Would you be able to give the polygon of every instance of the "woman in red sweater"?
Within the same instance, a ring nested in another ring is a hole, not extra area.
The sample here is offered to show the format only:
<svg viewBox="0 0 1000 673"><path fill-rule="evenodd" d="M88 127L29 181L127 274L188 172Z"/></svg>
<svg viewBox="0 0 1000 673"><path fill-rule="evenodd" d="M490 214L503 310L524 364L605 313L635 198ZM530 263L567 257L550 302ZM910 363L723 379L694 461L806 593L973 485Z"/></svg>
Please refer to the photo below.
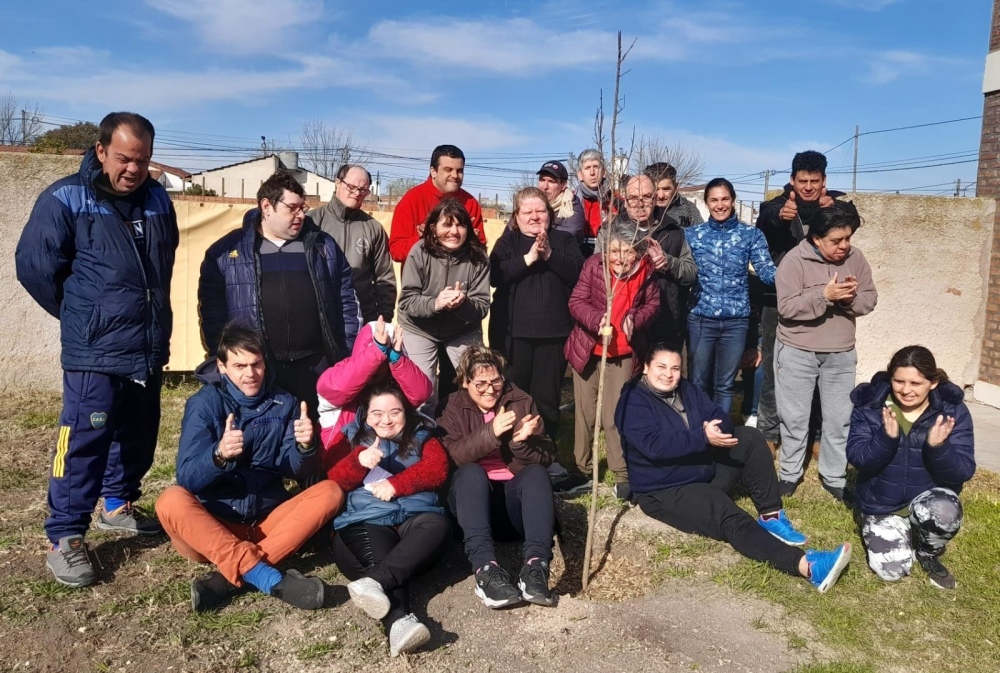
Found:
<svg viewBox="0 0 1000 673"><path fill-rule="evenodd" d="M569 300L569 308L575 324L566 344L564 353L573 370L575 409L575 435L574 452L578 469L584 474L591 474L593 429L597 412L601 414L605 436L608 467L615 475L615 496L626 501L630 496L627 472L619 435L613 419L621 387L639 370L649 345L648 332L659 310L659 292L652 264L646 255L646 241L639 236L635 223L626 220L613 223L603 247L585 262L578 281ZM602 409L597 410L598 364L607 348L607 359ZM612 298L610 320L607 315L608 289Z"/></svg>

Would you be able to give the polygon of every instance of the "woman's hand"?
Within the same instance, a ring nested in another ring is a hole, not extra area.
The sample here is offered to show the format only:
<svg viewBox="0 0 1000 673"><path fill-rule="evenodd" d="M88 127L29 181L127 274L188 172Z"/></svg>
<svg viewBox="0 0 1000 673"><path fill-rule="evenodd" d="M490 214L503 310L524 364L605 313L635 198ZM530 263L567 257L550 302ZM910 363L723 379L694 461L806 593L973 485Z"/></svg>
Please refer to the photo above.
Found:
<svg viewBox="0 0 1000 673"><path fill-rule="evenodd" d="M375 342L383 346L388 345L388 335L386 325L384 318L380 315L377 320L373 328L373 338Z"/></svg>
<svg viewBox="0 0 1000 673"><path fill-rule="evenodd" d="M934 425L928 433L927 441L928 445L934 448L940 447L947 441L955 426L955 418L950 416L939 415Z"/></svg>
<svg viewBox="0 0 1000 673"><path fill-rule="evenodd" d="M739 368L752 368L756 369L761 363L763 358L762 353L759 349L751 348L744 351L740 361Z"/></svg>
<svg viewBox="0 0 1000 673"><path fill-rule="evenodd" d="M721 423L720 418L715 420L703 422L703 426L706 437L710 445L722 448L732 448L738 444L738 440L731 434L724 433L718 428Z"/></svg>
<svg viewBox="0 0 1000 673"><path fill-rule="evenodd" d="M370 470L377 466L384 456L384 454L379 447L380 440L376 438L375 443L370 447L362 451L358 455L358 462L364 467Z"/></svg>
<svg viewBox="0 0 1000 673"><path fill-rule="evenodd" d="M529 414L522 419L521 427L516 430L511 439L516 442L524 442L531 436L535 434L540 434L542 426L540 416L536 414L533 416Z"/></svg>
<svg viewBox="0 0 1000 673"><path fill-rule="evenodd" d="M452 310L461 304L465 298L464 292L460 288L460 283L457 281L454 287L447 287L443 288L436 298L434 307L436 311Z"/></svg>
<svg viewBox="0 0 1000 673"><path fill-rule="evenodd" d="M502 405L491 423L495 436L499 437L504 433L512 429L516 421L516 415L514 411L506 411Z"/></svg>
<svg viewBox="0 0 1000 673"><path fill-rule="evenodd" d="M634 316L630 314L626 315L622 322L622 331L625 335L627 340L631 343L634 326Z"/></svg>
<svg viewBox="0 0 1000 673"><path fill-rule="evenodd" d="M403 327L399 324L395 324L394 328L392 345L392 349L402 354L403 342Z"/></svg>
<svg viewBox="0 0 1000 673"><path fill-rule="evenodd" d="M648 244L647 253L655 270L660 271L665 270L668 266L668 259L659 242L652 238L648 238Z"/></svg>
<svg viewBox="0 0 1000 673"><path fill-rule="evenodd" d="M383 480L372 484L372 492L375 497L383 501L390 501L395 497L396 493L395 489L388 480Z"/></svg>
<svg viewBox="0 0 1000 673"><path fill-rule="evenodd" d="M899 436L899 428L898 421L894 412L890 407L883 407L882 414L885 434L892 439L897 439Z"/></svg>
<svg viewBox="0 0 1000 673"><path fill-rule="evenodd" d="M834 303L844 301L851 302L855 297L857 292L858 282L850 277L843 283L838 282L838 276L836 271L824 288L823 295L829 301Z"/></svg>
<svg viewBox="0 0 1000 673"><path fill-rule="evenodd" d="M531 247L524 257L526 265L529 266L540 260L547 261L551 255L551 250L546 232L544 231L537 235Z"/></svg>

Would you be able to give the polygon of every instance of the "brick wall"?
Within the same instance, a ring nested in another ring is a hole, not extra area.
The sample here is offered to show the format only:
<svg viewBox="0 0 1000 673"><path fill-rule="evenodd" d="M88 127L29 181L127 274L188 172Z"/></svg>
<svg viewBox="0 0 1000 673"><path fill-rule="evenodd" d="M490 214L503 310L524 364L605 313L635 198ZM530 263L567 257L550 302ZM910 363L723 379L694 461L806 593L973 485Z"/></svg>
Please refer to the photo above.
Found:
<svg viewBox="0 0 1000 673"><path fill-rule="evenodd" d="M986 308L986 319L979 374L981 381L1000 386L1000 228L994 220L992 249L988 282L988 296ZM1000 199L1000 91L985 93L977 183L977 196ZM1000 2L994 2L989 47L990 52L1000 49Z"/></svg>

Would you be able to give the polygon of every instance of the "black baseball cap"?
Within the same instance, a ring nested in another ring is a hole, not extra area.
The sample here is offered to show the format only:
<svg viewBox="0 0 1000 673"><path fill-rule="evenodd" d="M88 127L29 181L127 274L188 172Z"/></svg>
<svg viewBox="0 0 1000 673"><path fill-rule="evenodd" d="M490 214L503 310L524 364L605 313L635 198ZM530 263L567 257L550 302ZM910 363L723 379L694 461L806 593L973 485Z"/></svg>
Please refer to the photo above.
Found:
<svg viewBox="0 0 1000 673"><path fill-rule="evenodd" d="M549 174L561 181L568 181L568 172L564 165L558 161L548 161L535 173L538 175L545 173Z"/></svg>

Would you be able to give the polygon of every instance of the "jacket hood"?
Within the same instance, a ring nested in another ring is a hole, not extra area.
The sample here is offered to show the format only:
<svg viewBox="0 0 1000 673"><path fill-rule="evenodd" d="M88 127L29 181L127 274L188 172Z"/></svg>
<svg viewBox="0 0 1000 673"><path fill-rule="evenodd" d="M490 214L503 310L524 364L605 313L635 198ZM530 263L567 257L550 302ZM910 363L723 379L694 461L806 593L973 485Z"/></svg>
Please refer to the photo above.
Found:
<svg viewBox="0 0 1000 673"><path fill-rule="evenodd" d="M860 384L851 392L851 400L856 407L862 407L881 408L884 402L891 392L891 380L888 371L881 371L874 374L870 382ZM949 381L944 381L931 391L929 396L931 408L940 408L944 404L955 406L964 402L964 393L960 387Z"/></svg>

